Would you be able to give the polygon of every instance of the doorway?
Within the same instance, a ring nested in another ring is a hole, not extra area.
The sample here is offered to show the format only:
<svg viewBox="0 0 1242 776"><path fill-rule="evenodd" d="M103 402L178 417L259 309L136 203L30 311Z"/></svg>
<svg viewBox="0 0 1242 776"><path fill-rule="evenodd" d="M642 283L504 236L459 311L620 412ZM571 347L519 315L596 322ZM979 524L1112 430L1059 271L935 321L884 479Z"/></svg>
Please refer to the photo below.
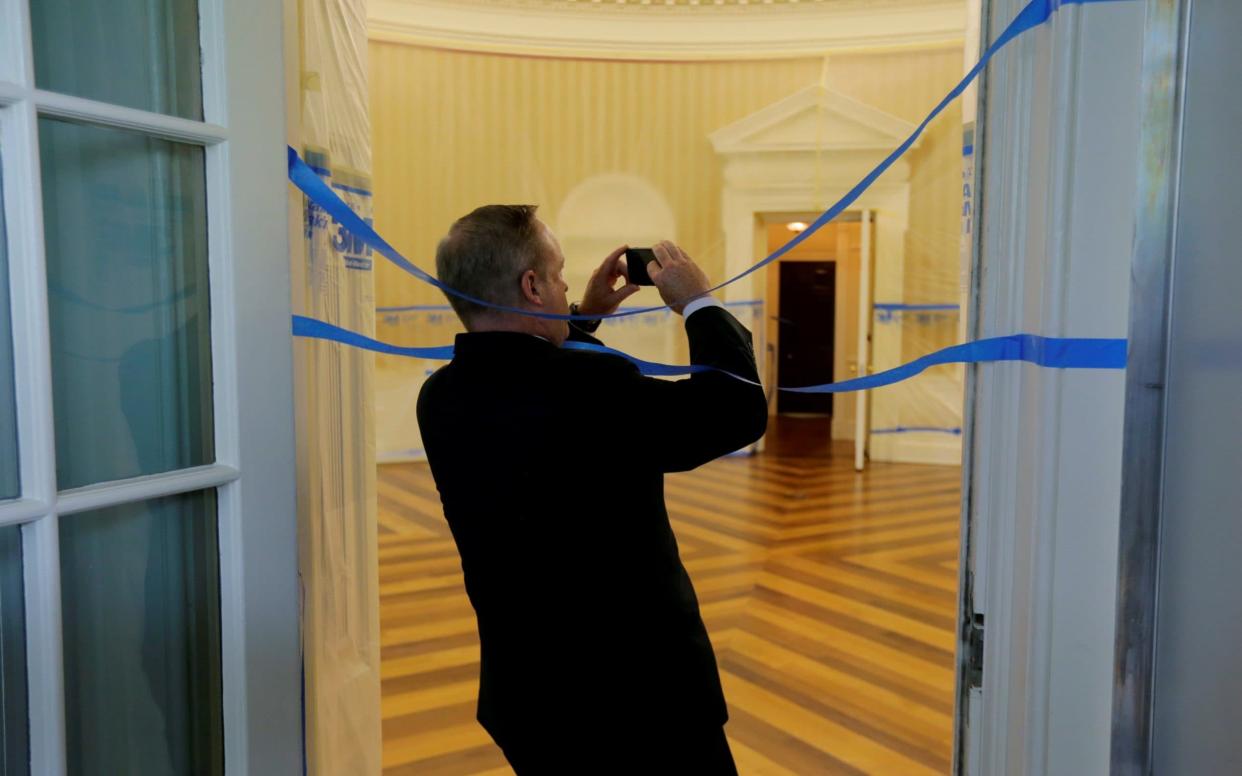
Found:
<svg viewBox="0 0 1242 776"><path fill-rule="evenodd" d="M764 296L768 353L763 376L768 385L798 386L838 381L859 375L859 278L861 270L862 230L860 213L848 213L818 230L767 268ZM858 401L856 396L835 397L831 394L799 394L780 391L771 405L772 415L801 415L786 426L814 427L826 447L833 440L854 440ZM782 212L762 214L757 249L769 253L785 244L800 226L811 219L810 214Z"/></svg>
<svg viewBox="0 0 1242 776"><path fill-rule="evenodd" d="M777 371L778 385L799 386L827 383L834 379L833 366L835 329L836 263L831 261L782 262L779 266L779 287L781 315L778 319L779 337ZM777 400L777 413L807 413L831 416L833 412L833 395L781 392Z"/></svg>

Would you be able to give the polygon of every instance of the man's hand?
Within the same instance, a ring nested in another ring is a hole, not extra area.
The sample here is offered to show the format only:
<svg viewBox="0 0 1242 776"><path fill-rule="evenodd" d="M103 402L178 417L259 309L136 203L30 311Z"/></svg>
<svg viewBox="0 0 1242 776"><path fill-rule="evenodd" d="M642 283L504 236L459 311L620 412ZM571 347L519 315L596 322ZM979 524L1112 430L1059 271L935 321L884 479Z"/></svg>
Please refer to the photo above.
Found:
<svg viewBox="0 0 1242 776"><path fill-rule="evenodd" d="M601 316L613 313L625 299L640 290L639 286L628 282L623 256L628 246L621 246L608 255L597 269L593 271L588 281L578 308L581 314ZM619 278L626 281L620 288L615 287Z"/></svg>
<svg viewBox="0 0 1242 776"><path fill-rule="evenodd" d="M658 261L649 263L647 267L648 274L658 289L664 302L680 315L687 303L708 293L710 285L705 274L688 255L672 242L663 241L652 247Z"/></svg>

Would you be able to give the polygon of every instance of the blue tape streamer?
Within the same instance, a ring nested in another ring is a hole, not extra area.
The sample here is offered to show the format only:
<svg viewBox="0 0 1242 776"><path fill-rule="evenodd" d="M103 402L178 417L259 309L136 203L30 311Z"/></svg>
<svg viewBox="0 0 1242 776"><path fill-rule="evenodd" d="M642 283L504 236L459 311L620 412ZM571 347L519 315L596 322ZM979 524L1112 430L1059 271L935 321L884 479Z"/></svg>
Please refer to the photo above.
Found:
<svg viewBox="0 0 1242 776"><path fill-rule="evenodd" d="M596 316L578 316L536 312L486 301L449 287L404 257L346 204L318 174L300 158L292 147L287 147L289 180L310 199L345 229L406 272L450 295L472 302L481 306L527 316L565 320L593 320ZM666 309L662 306L641 309L642 313ZM628 312L605 317L635 314Z"/></svg>
<svg viewBox="0 0 1242 776"><path fill-rule="evenodd" d="M905 141L833 205L788 242L757 264L711 288L712 293L776 261L843 212L901 156L908 150L931 122L974 81L993 56L1019 35L1044 23L1062 6L1124 1L1128 0L1030 0L961 80L933 109ZM602 316L579 316L531 311L485 301L449 287L405 258L337 196L327 184L289 146L288 151L289 178L295 185L346 229L405 271L447 293L485 307L533 317L562 320L590 320L634 315L667 309L665 305L629 309Z"/></svg>
<svg viewBox="0 0 1242 776"><path fill-rule="evenodd" d="M883 387L914 377L930 367L943 364L1009 361L1024 361L1044 367L1088 369L1125 369L1128 342L1124 339L1052 338L1029 334L1017 334L950 346L890 370L840 382L800 387L778 387L777 390L795 393L839 393ZM331 341L381 353L434 360L452 360L453 346L419 347L401 347L382 342L313 318L295 315L293 319L293 335ZM564 344L565 348L620 356L635 364L643 374L650 376L680 376L717 371L753 385L758 383L733 373L702 365L672 365L646 361L608 347L571 341Z"/></svg>
<svg viewBox="0 0 1242 776"><path fill-rule="evenodd" d="M897 303L875 303L872 308L877 311L887 312L898 311L914 311L918 312L943 311L959 311L959 304L949 303L915 304Z"/></svg>
<svg viewBox="0 0 1242 776"><path fill-rule="evenodd" d="M453 356L453 346L413 347L403 347L381 342L368 337L307 316L295 315L292 318L292 331L295 336L333 341L359 348L386 354L433 360L450 360Z"/></svg>
<svg viewBox="0 0 1242 776"><path fill-rule="evenodd" d="M870 434L893 434L916 433L940 433L959 436L963 433L961 427L953 427L949 428L943 427L919 426L895 426L897 427L872 429Z"/></svg>

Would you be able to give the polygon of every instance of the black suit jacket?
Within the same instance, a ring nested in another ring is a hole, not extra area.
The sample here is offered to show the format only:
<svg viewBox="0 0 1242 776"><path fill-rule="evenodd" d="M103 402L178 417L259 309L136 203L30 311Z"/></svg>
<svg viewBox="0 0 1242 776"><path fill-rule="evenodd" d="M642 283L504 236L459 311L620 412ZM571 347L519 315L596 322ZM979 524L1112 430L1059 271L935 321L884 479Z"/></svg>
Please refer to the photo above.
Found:
<svg viewBox="0 0 1242 776"><path fill-rule="evenodd" d="M461 559L467 593L476 612L481 643L478 721L499 740L539 729L598 729L600 725L724 724L727 714L714 656L690 580L681 561L664 503L663 473L691 469L757 440L766 429L767 407L762 389L713 372L674 382L645 377L621 357L558 348L545 340L521 333L488 332L458 335L454 360L428 379L418 399L418 418L427 455ZM715 366L758 381L750 333L721 307L698 310L686 322L692 363ZM591 339L571 327L574 339Z"/></svg>

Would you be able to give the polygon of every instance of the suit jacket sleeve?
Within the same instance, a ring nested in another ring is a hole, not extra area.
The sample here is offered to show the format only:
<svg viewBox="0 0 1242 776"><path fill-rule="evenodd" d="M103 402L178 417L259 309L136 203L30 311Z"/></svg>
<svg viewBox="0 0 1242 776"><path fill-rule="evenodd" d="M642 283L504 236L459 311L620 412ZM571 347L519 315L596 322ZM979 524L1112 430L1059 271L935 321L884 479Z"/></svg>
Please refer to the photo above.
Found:
<svg viewBox="0 0 1242 776"><path fill-rule="evenodd" d="M688 470L755 442L766 431L767 401L759 381L750 333L725 308L709 307L697 311L686 320L691 363L715 367L755 383L751 384L719 372L704 372L675 382L642 376L629 362L623 379L618 380L616 402L625 408L622 415L629 427L640 432L639 439L653 441L642 453L666 472Z"/></svg>

